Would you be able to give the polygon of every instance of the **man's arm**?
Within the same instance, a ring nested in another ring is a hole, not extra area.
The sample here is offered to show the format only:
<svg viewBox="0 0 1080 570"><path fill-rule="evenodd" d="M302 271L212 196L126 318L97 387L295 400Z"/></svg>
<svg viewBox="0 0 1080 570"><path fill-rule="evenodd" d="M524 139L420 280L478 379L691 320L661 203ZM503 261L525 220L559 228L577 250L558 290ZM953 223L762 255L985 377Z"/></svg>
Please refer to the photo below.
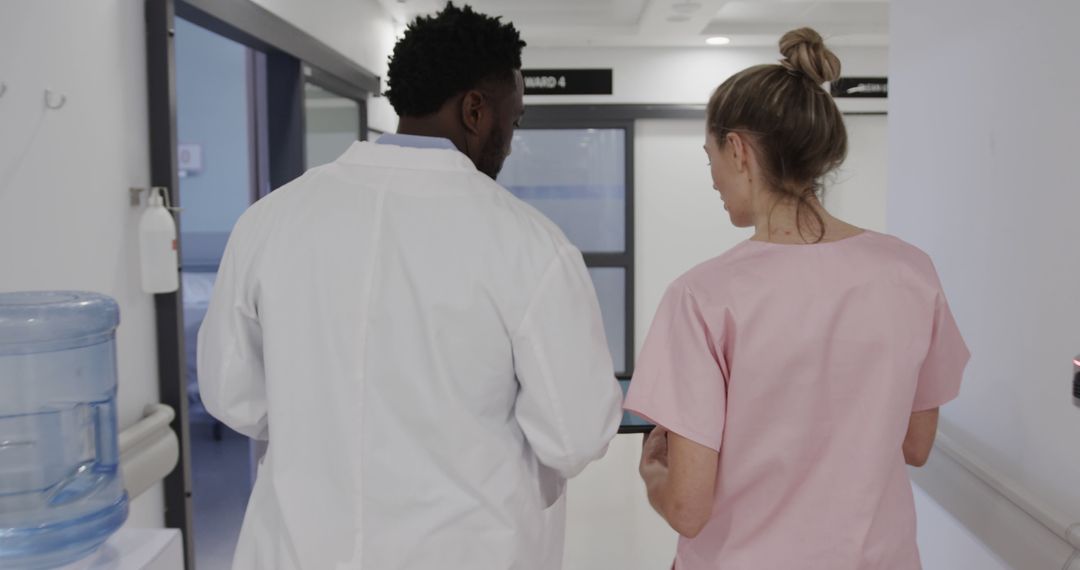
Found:
<svg viewBox="0 0 1080 570"><path fill-rule="evenodd" d="M255 303L250 294L252 289L243 276L249 273L241 269L251 261L243 254L244 231L242 231L243 217L230 238L218 272L210 304L199 332L197 353L199 391L202 402L210 414L234 430L254 439L267 439L267 404L263 360L263 337Z"/></svg>
<svg viewBox="0 0 1080 570"><path fill-rule="evenodd" d="M580 253L571 246L563 246L555 255L537 286L520 325L512 337L515 367L520 389L515 408L516 418L531 446L542 463L567 478L576 475L590 462L601 457L617 431L622 416L621 391L615 378L596 295Z"/></svg>

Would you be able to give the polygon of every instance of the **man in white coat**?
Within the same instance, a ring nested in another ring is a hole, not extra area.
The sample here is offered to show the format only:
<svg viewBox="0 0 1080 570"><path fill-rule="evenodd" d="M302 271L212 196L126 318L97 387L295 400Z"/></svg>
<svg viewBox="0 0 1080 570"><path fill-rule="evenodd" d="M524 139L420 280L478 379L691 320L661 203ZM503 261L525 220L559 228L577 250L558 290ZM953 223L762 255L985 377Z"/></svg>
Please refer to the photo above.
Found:
<svg viewBox="0 0 1080 570"><path fill-rule="evenodd" d="M314 169L253 205L238 221L225 253L197 347L201 398L210 413L238 432L269 441L248 507L233 564L236 569L490 570L560 568L565 517L564 482L604 453L619 424L621 400L592 283L579 253L555 225L493 181L509 151L513 129L524 111L520 56L523 43L512 25L451 4L438 15L415 19L395 48L389 71L389 99L401 117L398 133L354 145L335 162Z"/></svg>

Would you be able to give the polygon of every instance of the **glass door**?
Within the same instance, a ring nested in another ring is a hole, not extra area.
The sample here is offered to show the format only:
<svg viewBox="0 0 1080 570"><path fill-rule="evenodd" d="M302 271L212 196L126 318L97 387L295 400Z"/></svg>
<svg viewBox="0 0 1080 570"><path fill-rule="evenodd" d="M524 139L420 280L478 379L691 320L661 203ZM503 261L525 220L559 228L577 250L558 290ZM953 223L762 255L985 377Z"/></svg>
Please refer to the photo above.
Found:
<svg viewBox="0 0 1080 570"><path fill-rule="evenodd" d="M201 404L196 363L197 334L205 315L228 236L239 217L258 196L258 116L254 85L255 51L179 17L175 21L177 141L180 211L181 290L192 482L192 530L196 568L222 568L230 565L254 476L250 459L252 446L251 440L226 428L209 415Z"/></svg>
<svg viewBox="0 0 1080 570"><path fill-rule="evenodd" d="M339 95L309 81L305 84L304 93L306 167L310 168L334 161L355 142L361 139L361 104L356 100Z"/></svg>
<svg viewBox="0 0 1080 570"><path fill-rule="evenodd" d="M531 120L527 127L516 130L512 144L512 152L497 180L517 197L532 205L558 225L574 245L581 250L598 296L610 351L617 376L625 389L633 372L634 354L634 297L632 121L606 121L584 118L579 121L548 122ZM626 417L623 431L634 431L633 426L648 425L632 417Z"/></svg>

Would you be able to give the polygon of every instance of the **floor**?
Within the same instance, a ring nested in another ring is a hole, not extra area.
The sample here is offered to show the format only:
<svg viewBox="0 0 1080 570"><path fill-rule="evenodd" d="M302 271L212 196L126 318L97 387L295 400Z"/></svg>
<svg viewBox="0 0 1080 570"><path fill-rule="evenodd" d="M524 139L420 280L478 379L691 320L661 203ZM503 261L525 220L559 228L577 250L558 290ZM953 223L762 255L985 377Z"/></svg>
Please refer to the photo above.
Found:
<svg viewBox="0 0 1080 570"><path fill-rule="evenodd" d="M636 469L642 436L619 436L611 445L606 456L569 483L568 492L568 519L564 570L594 570L613 567L636 570L667 568L675 550L675 534L648 506ZM193 416L191 426L195 548L197 570L229 570L251 487L250 440L225 428L220 441L215 441L212 422L206 416ZM945 544L936 533L937 505L916 487L916 501L920 518L920 545L927 570L966 568L992 569L1009 567L972 547L951 541ZM951 563L959 556L973 556L973 552L986 559L976 565Z"/></svg>
<svg viewBox="0 0 1080 570"><path fill-rule="evenodd" d="M250 440L226 428L221 429L221 441L215 441L213 423L208 417L191 417L191 444L194 512L193 518L196 570L227 570L230 566L251 487Z"/></svg>

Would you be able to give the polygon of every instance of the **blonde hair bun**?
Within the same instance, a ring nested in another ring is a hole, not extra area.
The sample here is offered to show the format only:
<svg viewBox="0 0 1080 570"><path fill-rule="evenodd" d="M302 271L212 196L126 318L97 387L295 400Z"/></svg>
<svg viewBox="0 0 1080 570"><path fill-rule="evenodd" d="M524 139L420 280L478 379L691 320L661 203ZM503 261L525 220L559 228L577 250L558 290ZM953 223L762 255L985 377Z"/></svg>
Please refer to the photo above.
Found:
<svg viewBox="0 0 1080 570"><path fill-rule="evenodd" d="M820 85L826 82L834 81L840 77L841 67L839 58L825 46L824 41L820 34L811 28L806 27L786 32L779 42L780 51L784 57L780 64L791 71L802 73L808 77L816 84Z"/></svg>

